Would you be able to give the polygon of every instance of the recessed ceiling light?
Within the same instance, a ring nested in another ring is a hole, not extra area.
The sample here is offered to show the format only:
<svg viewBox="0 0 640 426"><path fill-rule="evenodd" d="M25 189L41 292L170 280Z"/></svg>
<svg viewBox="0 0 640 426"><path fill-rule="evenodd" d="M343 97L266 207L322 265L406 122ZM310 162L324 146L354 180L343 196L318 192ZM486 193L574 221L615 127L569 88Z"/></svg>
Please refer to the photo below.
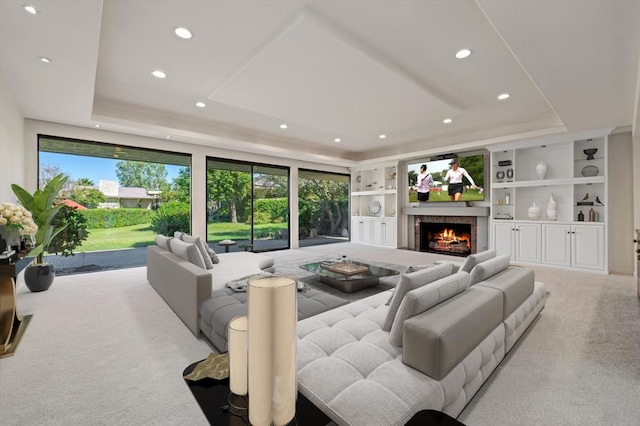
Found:
<svg viewBox="0 0 640 426"><path fill-rule="evenodd" d="M51 63L52 62L49 58L43 57L41 57L39 58L41 62L47 63Z"/></svg>
<svg viewBox="0 0 640 426"><path fill-rule="evenodd" d="M171 137L172 136L168 135L167 134L166 139L171 139Z"/></svg>
<svg viewBox="0 0 640 426"><path fill-rule="evenodd" d="M443 121L444 124L448 124L452 123L453 120L450 118L445 118Z"/></svg>
<svg viewBox="0 0 640 426"><path fill-rule="evenodd" d="M197 102L195 105L200 108L205 108L206 106L207 105L203 102Z"/></svg>
<svg viewBox="0 0 640 426"><path fill-rule="evenodd" d="M174 29L174 31L177 36L184 39L188 39L192 38L192 34L188 29L180 27Z"/></svg>
<svg viewBox="0 0 640 426"><path fill-rule="evenodd" d="M379 137L381 139L385 139L386 137L386 135L384 134L380 134Z"/></svg>
<svg viewBox="0 0 640 426"><path fill-rule="evenodd" d="M282 129L286 129L288 128L287 124L284 124L284 123L280 125L281 130Z"/></svg>
<svg viewBox="0 0 640 426"><path fill-rule="evenodd" d="M160 79L166 78L166 74L162 71L160 70L156 70L152 72L152 75L158 78L162 78Z"/></svg>
<svg viewBox="0 0 640 426"><path fill-rule="evenodd" d="M25 11L26 11L31 14L35 14L33 15L40 13L39 10L34 7L30 5L24 5L23 7Z"/></svg>
<svg viewBox="0 0 640 426"><path fill-rule="evenodd" d="M498 96L499 101L500 100L504 100L509 98L510 96L511 95L507 93L503 93Z"/></svg>
<svg viewBox="0 0 640 426"><path fill-rule="evenodd" d="M338 143L342 141L341 140L340 138L336 138L335 137L334 142Z"/></svg>
<svg viewBox="0 0 640 426"><path fill-rule="evenodd" d="M460 59L467 58L469 55L470 57L471 52L469 49L462 49L455 53L456 58Z"/></svg>
<svg viewBox="0 0 640 426"><path fill-rule="evenodd" d="M102 126L99 124L95 124L94 127L99 128Z"/></svg>

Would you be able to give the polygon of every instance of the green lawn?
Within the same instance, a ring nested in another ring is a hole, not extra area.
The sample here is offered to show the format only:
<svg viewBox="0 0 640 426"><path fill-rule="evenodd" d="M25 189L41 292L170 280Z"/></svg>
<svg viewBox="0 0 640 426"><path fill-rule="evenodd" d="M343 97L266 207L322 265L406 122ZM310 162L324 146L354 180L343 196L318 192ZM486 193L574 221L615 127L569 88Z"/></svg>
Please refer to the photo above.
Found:
<svg viewBox="0 0 640 426"><path fill-rule="evenodd" d="M102 229L90 229L88 239L82 242L82 246L77 248L76 252L86 252L102 250L119 249L138 247L144 247L150 245L155 244L155 232L151 230L150 224L141 224L137 225L116 228ZM238 240L245 240L250 239L251 227L247 224L236 224L235 223L212 223L208 225L208 242L217 242L225 239ZM272 238L280 232L287 229L287 223L255 225L255 230L257 238Z"/></svg>

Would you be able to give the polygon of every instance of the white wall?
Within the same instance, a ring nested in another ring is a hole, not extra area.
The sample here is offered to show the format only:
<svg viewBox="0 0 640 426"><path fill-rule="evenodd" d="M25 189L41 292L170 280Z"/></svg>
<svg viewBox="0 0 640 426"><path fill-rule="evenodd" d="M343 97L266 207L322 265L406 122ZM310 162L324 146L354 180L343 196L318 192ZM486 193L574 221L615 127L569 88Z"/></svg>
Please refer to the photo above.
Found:
<svg viewBox="0 0 640 426"><path fill-rule="evenodd" d="M0 75L0 202L15 202L16 198L11 190L10 184L14 183L24 187L25 184L25 155L26 149L24 135L24 118L13 96L9 91Z"/></svg>
<svg viewBox="0 0 640 426"><path fill-rule="evenodd" d="M633 136L633 161L634 203L634 225L635 229L640 229L640 133ZM636 266L636 270L635 272L636 276L640 275L640 270L638 270L638 261L634 262ZM638 289L638 294L640 297L640 286Z"/></svg>
<svg viewBox="0 0 640 426"><path fill-rule="evenodd" d="M633 274L635 261L633 242L634 234L634 186L634 169L632 150L632 142L631 131L609 135L608 172L609 204L608 208L609 220L609 230L608 234L609 244L609 270L614 273Z"/></svg>
<svg viewBox="0 0 640 426"><path fill-rule="evenodd" d="M206 156L245 161L263 163L290 167L292 182L297 182L298 168L312 169L345 174L349 173L348 168L315 163L221 149L213 147L186 143L181 143L174 140L156 139L94 129L78 127L35 120L25 119L24 139L26 144L26 153L25 164L28 171L26 175L26 189L31 190L37 189L38 175L38 151L37 144L38 134L53 136L155 149L172 152L192 154L192 234L206 239ZM291 204L290 213L292 219L297 218L297 189L294 184L291 196ZM291 248L297 248L298 224L292 220L291 227Z"/></svg>

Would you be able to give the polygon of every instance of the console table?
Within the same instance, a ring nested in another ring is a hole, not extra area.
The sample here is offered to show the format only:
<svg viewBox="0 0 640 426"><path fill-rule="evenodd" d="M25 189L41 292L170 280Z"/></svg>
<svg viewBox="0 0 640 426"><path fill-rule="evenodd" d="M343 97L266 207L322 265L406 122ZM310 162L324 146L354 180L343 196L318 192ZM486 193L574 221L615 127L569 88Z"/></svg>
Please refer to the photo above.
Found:
<svg viewBox="0 0 640 426"><path fill-rule="evenodd" d="M32 315L22 316L17 313L16 304L16 294L15 279L20 272L34 259L32 258L22 258L15 263L4 265L0 265L0 358L8 357L14 354Z"/></svg>

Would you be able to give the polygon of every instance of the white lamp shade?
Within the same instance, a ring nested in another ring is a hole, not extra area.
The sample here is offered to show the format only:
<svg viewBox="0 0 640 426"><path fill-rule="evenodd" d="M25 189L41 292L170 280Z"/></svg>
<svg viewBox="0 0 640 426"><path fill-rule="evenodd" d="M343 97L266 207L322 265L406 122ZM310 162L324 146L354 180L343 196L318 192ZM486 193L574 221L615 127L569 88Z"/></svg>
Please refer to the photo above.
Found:
<svg viewBox="0 0 640 426"><path fill-rule="evenodd" d="M230 385L230 389L232 393L243 396L248 394L248 348L247 327L248 323L247 316L240 316L233 319L229 322L228 329Z"/></svg>
<svg viewBox="0 0 640 426"><path fill-rule="evenodd" d="M253 426L286 425L294 418L297 393L296 372L296 359L297 289L296 280L284 277L271 277L250 280L248 293L249 379L249 420Z"/></svg>

